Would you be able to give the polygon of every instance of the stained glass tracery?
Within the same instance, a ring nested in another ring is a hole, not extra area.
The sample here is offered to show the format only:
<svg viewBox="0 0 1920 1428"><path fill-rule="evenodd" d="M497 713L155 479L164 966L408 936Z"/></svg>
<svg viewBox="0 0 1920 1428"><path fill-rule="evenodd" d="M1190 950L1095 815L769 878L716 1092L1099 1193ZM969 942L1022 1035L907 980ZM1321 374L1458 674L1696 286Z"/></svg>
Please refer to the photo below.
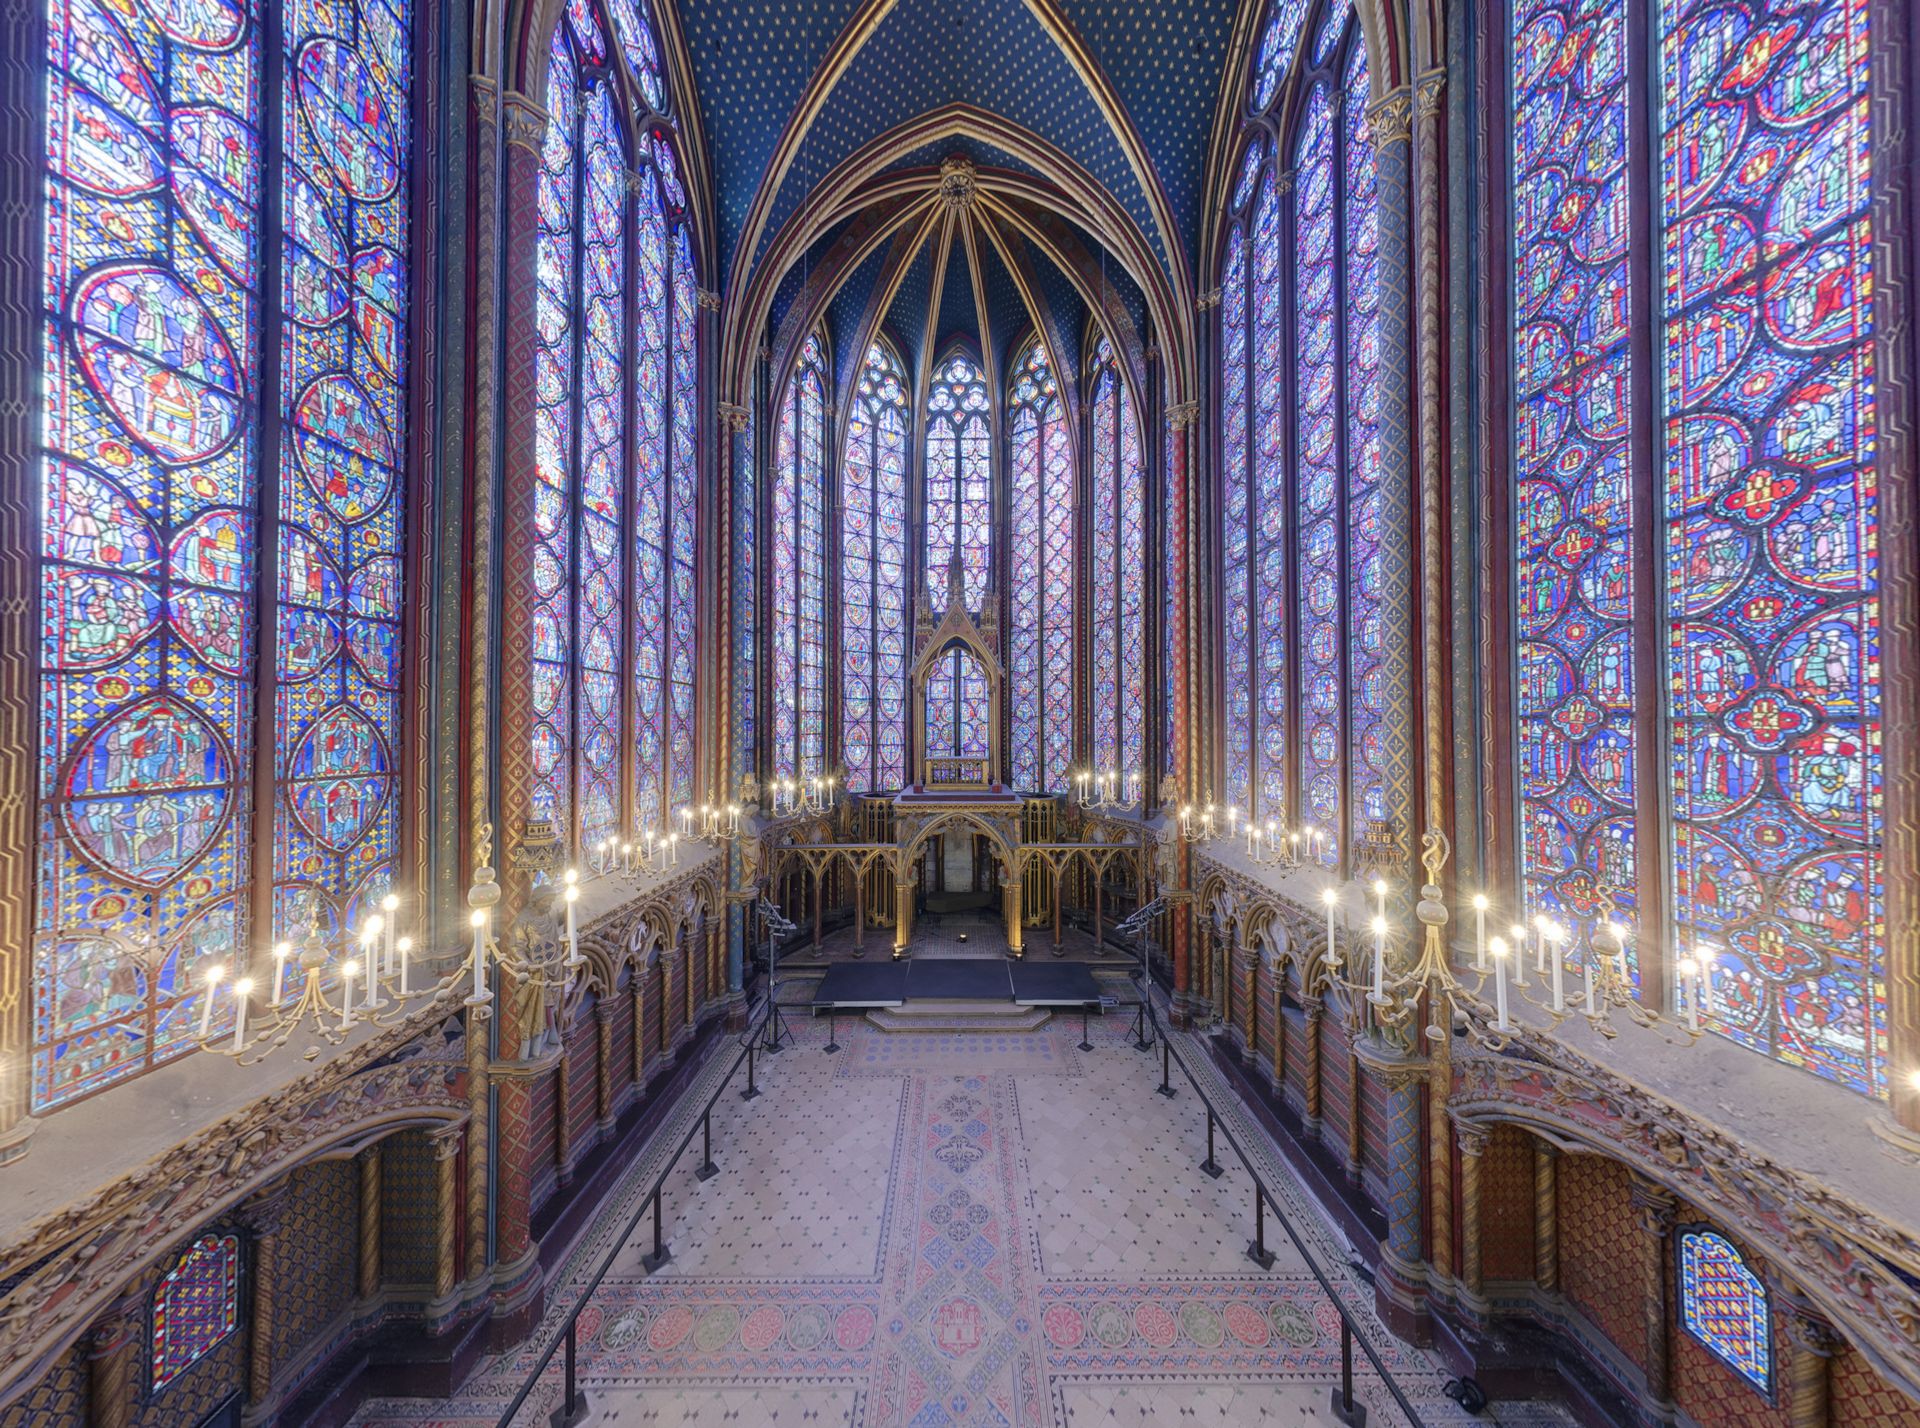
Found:
<svg viewBox="0 0 1920 1428"><path fill-rule="evenodd" d="M870 346L857 381L848 423L842 470L842 749L850 791L886 791L906 783L906 745L908 634L907 389L900 364L889 347L877 341Z"/></svg>
<svg viewBox="0 0 1920 1428"><path fill-rule="evenodd" d="M1090 746L1095 769L1118 773L1122 783L1145 772L1146 474L1135 403L1108 340L1102 335L1092 357L1090 527L1092 568Z"/></svg>
<svg viewBox="0 0 1920 1428"><path fill-rule="evenodd" d="M1772 1345L1768 1292L1732 1243L1713 1230L1683 1230L1678 1237L1680 1319L1684 1329L1763 1394L1771 1393Z"/></svg>
<svg viewBox="0 0 1920 1428"><path fill-rule="evenodd" d="M389 884L395 839L404 444L408 17L405 7L374 0L328 19L219 0L163 8L58 0L48 5L43 450L41 802L33 1005L32 1102L44 1110L123 1079L191 1047L200 966L233 960L253 940L303 927L310 903L330 928ZM278 185L282 310L261 309L263 198ZM264 45L278 45L287 84L277 132L262 133ZM254 928L245 890L257 877L276 886L270 928ZM273 759L273 807L251 811L246 793L259 760ZM265 557L278 588L263 621L250 608ZM272 675L273 710L255 711L252 681L264 661ZM279 443L266 451L254 436L266 402L278 413ZM248 384L270 350L278 380L269 391ZM278 501L262 510L262 467L271 465Z"/></svg>
<svg viewBox="0 0 1920 1428"><path fill-rule="evenodd" d="M1023 791L1066 793L1073 750L1074 678L1075 472L1066 412L1044 346L1036 335L1023 351L1013 373L1008 414L1011 433L1011 482L1009 524L1009 698L1012 783Z"/></svg>
<svg viewBox="0 0 1920 1428"><path fill-rule="evenodd" d="M771 518L772 669L774 777L805 780L825 773L826 562L825 539L825 420L827 368L822 342L809 335L781 399L776 435Z"/></svg>
<svg viewBox="0 0 1920 1428"><path fill-rule="evenodd" d="M935 366L927 402L924 474L927 590L935 615L946 609L950 562L958 557L963 594L969 611L980 612L989 580L992 551L992 423L989 391L978 363L966 352L954 351ZM930 749L935 749L933 729L953 729L957 752L986 753L988 685L985 674L958 649L949 656L947 670L928 679L926 686L926 719ZM968 722L976 711L982 720L976 727Z"/></svg>
<svg viewBox="0 0 1920 1428"><path fill-rule="evenodd" d="M154 1292L150 1336L150 1389L156 1394L202 1358L238 1326L241 1245L234 1234L201 1236L181 1254Z"/></svg>
<svg viewBox="0 0 1920 1428"><path fill-rule="evenodd" d="M1706 1021L1733 1040L1871 1095L1887 1092L1880 724L1869 9L1861 0L1737 7L1663 0L1647 53L1658 99L1643 102L1631 87L1626 6L1598 1L1517 9L1512 40L1516 427L1521 841L1529 901L1582 924L1601 882L1630 903L1635 876L1636 714L1662 720L1673 751L1668 788L1669 960L1710 953L1714 992ZM1638 408L1626 339L1636 301L1659 326L1652 399ZM1657 435L1662 480L1637 501L1626 452L1641 423ZM1637 209L1626 179L1637 156L1655 170L1654 201ZM1635 586L1657 542L1665 548L1664 600ZM1648 154L1629 154L1630 109L1648 102ZM1640 266L1631 239L1644 232L1653 257Z"/></svg>

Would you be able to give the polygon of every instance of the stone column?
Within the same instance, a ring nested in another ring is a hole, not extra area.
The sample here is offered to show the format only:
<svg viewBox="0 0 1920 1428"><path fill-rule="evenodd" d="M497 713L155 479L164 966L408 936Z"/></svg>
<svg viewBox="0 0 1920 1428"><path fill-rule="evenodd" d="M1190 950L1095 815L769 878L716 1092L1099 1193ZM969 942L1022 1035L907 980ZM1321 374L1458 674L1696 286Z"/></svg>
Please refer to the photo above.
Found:
<svg viewBox="0 0 1920 1428"><path fill-rule="evenodd" d="M1381 511L1379 610L1382 614L1378 672L1384 688L1411 695L1415 688L1413 617L1415 612L1413 532L1417 530L1413 460L1416 436L1413 429L1414 335L1410 318L1415 287L1409 244L1415 225L1411 187L1411 89L1404 85L1386 94L1369 107L1376 158L1378 227L1380 467L1375 484ZM1410 719L1383 721L1378 729L1380 749L1373 763L1382 776L1392 830L1392 858L1397 862L1412 865L1412 824L1418 808L1414 777L1414 727Z"/></svg>
<svg viewBox="0 0 1920 1428"><path fill-rule="evenodd" d="M1287 1026L1284 1010L1287 977L1285 963L1276 963L1274 970L1275 979L1273 1000L1274 1044L1272 1059L1272 1079L1276 1096L1284 1102L1286 1078Z"/></svg>
<svg viewBox="0 0 1920 1428"><path fill-rule="evenodd" d="M1197 803L1201 781L1197 755L1191 736L1195 684L1193 631L1195 588L1189 577L1193 531L1189 479L1193 425L1199 413L1199 402L1190 399L1166 407L1165 470L1166 491L1161 510L1171 515L1170 528L1163 533L1162 552L1168 567L1162 589L1175 592L1166 615L1169 626L1166 639L1169 723L1168 737L1173 751L1174 790L1159 790L1158 802L1164 806L1182 799ZM1177 1024L1191 1019L1191 950L1193 907L1190 895L1172 901L1173 1016ZM1176 840L1173 859L1178 888L1161 890L1186 893L1193 885L1191 847L1183 840ZM1149 748L1148 759L1153 766L1164 767L1163 751Z"/></svg>
<svg viewBox="0 0 1920 1428"><path fill-rule="evenodd" d="M630 993L633 1021L633 1032L631 1070L634 1085L644 1092L645 1084L645 988L647 972L644 966L634 966L630 983Z"/></svg>
<svg viewBox="0 0 1920 1428"><path fill-rule="evenodd" d="M1459 1273L1463 1306L1477 1316L1485 1316L1482 1240L1482 1163L1490 1137L1489 1128L1475 1123L1453 1120L1453 1132L1459 1148L1460 1162L1459 1176L1461 1257Z"/></svg>
<svg viewBox="0 0 1920 1428"><path fill-rule="evenodd" d="M381 1248L383 1177L383 1143L377 1143L362 1153L358 1160L359 1180L357 1275L356 1296L363 1302L373 1300L380 1292L382 1276Z"/></svg>
<svg viewBox="0 0 1920 1428"><path fill-rule="evenodd" d="M614 1098L613 1071L611 1066L615 1004L610 995L597 998L594 1011L597 1041L596 1074L596 1114L602 1138L610 1134L614 1123Z"/></svg>
<svg viewBox="0 0 1920 1428"><path fill-rule="evenodd" d="M457 1281L456 1232L459 1213L457 1163L465 1128L464 1122L431 1133L427 1139L434 1152L436 1196L435 1298L429 1309L429 1319L438 1320L451 1310Z"/></svg>
<svg viewBox="0 0 1920 1428"><path fill-rule="evenodd" d="M1323 1124L1322 1100L1321 1048L1324 1007L1320 997L1303 998L1304 1023L1303 1054L1304 1062L1303 1129L1318 1141Z"/></svg>
<svg viewBox="0 0 1920 1428"><path fill-rule="evenodd" d="M1019 877L1009 875L1003 883L1003 899L1007 924L1010 950L1015 957L1022 956L1024 950L1022 920L1022 891Z"/></svg>
<svg viewBox="0 0 1920 1428"><path fill-rule="evenodd" d="M1636 1174L1632 1179L1629 1196L1631 1210L1643 1237L1643 1307L1646 1390L1640 1413L1643 1421L1653 1426L1675 1422L1671 1376L1671 1350L1668 1321L1672 1274L1671 1233L1677 1210L1676 1198L1665 1188Z"/></svg>
<svg viewBox="0 0 1920 1428"><path fill-rule="evenodd" d="M915 885L910 879L903 878L896 881L896 930L894 956L898 958L905 955L911 938Z"/></svg>
<svg viewBox="0 0 1920 1428"><path fill-rule="evenodd" d="M248 1424L272 1422L279 1407L273 1400L278 1283L280 1272L280 1239L288 1182L284 1180L245 1205L237 1217L251 1237L252 1287L246 1386L246 1404L242 1421Z"/></svg>
<svg viewBox="0 0 1920 1428"><path fill-rule="evenodd" d="M1783 1288L1773 1292L1773 1301L1778 1309L1783 1342L1788 1346L1781 1383L1780 1401L1795 1428L1828 1428L1832 1420L1831 1388L1833 1359L1845 1346L1845 1341L1821 1312L1791 1288Z"/></svg>
<svg viewBox="0 0 1920 1428"><path fill-rule="evenodd" d="M1257 976L1258 966L1256 957L1236 940L1229 952L1240 987L1234 996L1241 1015L1239 1030L1249 1059L1257 1055Z"/></svg>
<svg viewBox="0 0 1920 1428"><path fill-rule="evenodd" d="M505 937L531 895L531 873L522 852L531 813L533 707L533 580L530 565L535 545L535 497L538 486L535 426L537 330L535 258L541 149L549 116L524 93L502 93L502 282L500 302L503 359L498 387L503 456L501 479L502 612L498 658L500 707L498 749L502 899L494 911L493 936ZM530 1225L533 1168L531 1082L514 1061L500 1060L491 1068L495 1094L493 1207L495 1314L502 1337L515 1336L518 1320L539 1291L540 1275ZM511 979L502 976L495 989L493 1034L504 1058L517 1056L526 1030L520 1026Z"/></svg>
<svg viewBox="0 0 1920 1428"><path fill-rule="evenodd" d="M137 1305L124 1302L116 1305L93 1324L84 1341L87 1366L87 1428L129 1428L133 1421L135 1358L142 1340L138 1330L143 1320Z"/></svg>
<svg viewBox="0 0 1920 1428"><path fill-rule="evenodd" d="M1386 1218L1389 1223L1376 1281L1376 1306L1391 1329L1405 1338L1423 1336L1428 1272L1422 1256L1423 1172L1427 1163L1420 1118L1431 1065L1424 1059L1411 1056L1374 1035L1359 1042L1357 1062L1380 1081L1385 1091Z"/></svg>
<svg viewBox="0 0 1920 1428"><path fill-rule="evenodd" d="M1534 1165L1534 1231L1535 1283L1540 1291L1557 1294L1559 1288L1559 1263L1557 1221L1557 1169L1559 1150L1549 1142L1535 1136L1533 1143Z"/></svg>
<svg viewBox="0 0 1920 1428"><path fill-rule="evenodd" d="M563 1033L553 1067L554 1085L553 1111L554 1123L554 1163L558 1184L564 1187L572 1182L572 1167L571 1082L572 1074L566 1037Z"/></svg>

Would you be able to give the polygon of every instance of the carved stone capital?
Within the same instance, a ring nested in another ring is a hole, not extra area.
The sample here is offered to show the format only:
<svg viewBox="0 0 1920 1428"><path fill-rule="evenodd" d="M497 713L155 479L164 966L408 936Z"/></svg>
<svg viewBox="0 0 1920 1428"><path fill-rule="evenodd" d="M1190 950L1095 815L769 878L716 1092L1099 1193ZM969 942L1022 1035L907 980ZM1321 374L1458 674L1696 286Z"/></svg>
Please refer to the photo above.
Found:
<svg viewBox="0 0 1920 1428"><path fill-rule="evenodd" d="M1455 1135L1462 1157L1478 1158L1484 1155L1491 1137L1492 1127L1479 1122L1451 1117Z"/></svg>
<svg viewBox="0 0 1920 1428"><path fill-rule="evenodd" d="M1186 429L1192 426L1198 418L1201 404L1195 400L1170 405L1166 410L1167 421L1170 428L1177 431Z"/></svg>
<svg viewBox="0 0 1920 1428"><path fill-rule="evenodd" d="M717 404L717 411L720 418L731 431L738 433L746 430L749 422L750 410L747 406L734 403L722 402Z"/></svg>
<svg viewBox="0 0 1920 1428"><path fill-rule="evenodd" d="M527 96L517 91L508 91L501 96L501 103L505 142L537 155L542 145L549 120L549 114Z"/></svg>
<svg viewBox="0 0 1920 1428"><path fill-rule="evenodd" d="M1295 172L1290 169L1275 172L1274 187L1276 194L1283 195L1290 192L1294 184Z"/></svg>
<svg viewBox="0 0 1920 1428"><path fill-rule="evenodd" d="M1433 69L1420 76L1417 82L1417 97L1416 102L1418 118L1424 122L1437 116L1443 107L1447 74L1444 69Z"/></svg>
<svg viewBox="0 0 1920 1428"><path fill-rule="evenodd" d="M457 1155L463 1143L466 1122L460 1121L429 1132L427 1139L436 1161L448 1160Z"/></svg>
<svg viewBox="0 0 1920 1428"><path fill-rule="evenodd" d="M721 306L721 298L717 292L701 288L696 288L696 299L698 306L702 309L710 311L718 311Z"/></svg>
<svg viewBox="0 0 1920 1428"><path fill-rule="evenodd" d="M1409 86L1403 86L1388 93L1369 107L1368 116L1372 123L1374 139L1377 147L1392 143L1405 143L1410 140L1412 104L1412 95Z"/></svg>
<svg viewBox="0 0 1920 1428"><path fill-rule="evenodd" d="M1804 1352L1822 1359L1830 1359L1846 1347L1847 1341L1834 1327L1824 1314L1794 1290L1774 1290L1775 1301L1781 1311L1780 1318L1781 1326L1793 1344Z"/></svg>
<svg viewBox="0 0 1920 1428"><path fill-rule="evenodd" d="M1662 1238L1671 1231L1677 1214L1678 1202L1672 1192L1656 1182L1634 1175L1631 1179L1629 1194L1629 1205L1642 1232L1653 1237Z"/></svg>
<svg viewBox="0 0 1920 1428"><path fill-rule="evenodd" d="M1206 311L1218 306L1222 296L1222 292L1219 286L1199 294L1195 304L1199 311Z"/></svg>

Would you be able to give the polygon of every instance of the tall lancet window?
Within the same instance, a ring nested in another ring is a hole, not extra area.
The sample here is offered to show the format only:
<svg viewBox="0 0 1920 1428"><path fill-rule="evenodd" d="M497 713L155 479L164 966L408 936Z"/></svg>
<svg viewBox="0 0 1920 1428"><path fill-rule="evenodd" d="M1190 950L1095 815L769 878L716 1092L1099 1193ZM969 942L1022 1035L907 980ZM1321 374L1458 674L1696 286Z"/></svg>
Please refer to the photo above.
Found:
<svg viewBox="0 0 1920 1428"><path fill-rule="evenodd" d="M1146 532L1146 481L1136 404L1106 336L1098 338L1091 363L1090 440L1091 572L1091 755L1096 770L1116 772L1124 788L1145 774Z"/></svg>
<svg viewBox="0 0 1920 1428"><path fill-rule="evenodd" d="M771 598L773 733L773 773L776 778L803 780L825 772L826 623L826 495L825 486L826 364L822 341L809 335L782 396L777 419L771 501Z"/></svg>
<svg viewBox="0 0 1920 1428"><path fill-rule="evenodd" d="M1517 3L1511 20L1513 481L1519 849L1528 907L1589 931L1606 892L1631 928L1635 960L1664 943L1669 987L1680 990L1682 955L1708 961L1705 1022L1730 1039L1868 1094L1887 1094L1887 985L1882 803L1879 464L1875 296L1905 291L1874 270L1877 131L1875 8L1858 0L1763 1L1732 10L1700 0L1661 0L1646 27L1623 0L1592 0L1569 30L1563 5ZM1652 370L1634 370L1632 331L1653 330ZM1671 907L1646 904L1640 891L1666 886ZM1671 749L1671 776L1651 777L1660 748ZM1638 167L1654 176L1644 199L1630 177ZM1651 448L1654 480L1633 452ZM1664 557L1660 589L1646 573ZM1573 162L1559 149L1578 134Z"/></svg>
<svg viewBox="0 0 1920 1428"><path fill-rule="evenodd" d="M992 429L989 392L978 363L967 353L956 350L936 364L927 402L925 471L926 581L933 610L943 612L947 605L950 563L957 555L967 609L979 613L988 587L992 549L991 465ZM984 673L964 651L954 650L945 669L926 681L926 723L930 753L983 757L987 752L989 687Z"/></svg>
<svg viewBox="0 0 1920 1428"><path fill-rule="evenodd" d="M329 933L354 920L393 883L400 822L402 579L410 495L403 478L407 432L411 10L404 0L372 0L336 11L233 0L162 6L47 0L41 368L38 838L29 1094L35 1111L63 1105L179 1055L194 1046L203 965L235 963L318 920Z"/></svg>
<svg viewBox="0 0 1920 1428"><path fill-rule="evenodd" d="M1009 522L1009 637L1008 702L1011 737L1011 778L1016 789L1033 792L1066 793L1073 754L1075 574L1075 474L1069 424L1044 346L1036 335L1018 359L1012 378L1009 404L1011 483Z"/></svg>
<svg viewBox="0 0 1920 1428"><path fill-rule="evenodd" d="M850 792L899 789L906 780L908 629L907 391L900 364L890 347L878 340L868 348L848 415L842 467L841 562L842 681L841 712L842 749Z"/></svg>

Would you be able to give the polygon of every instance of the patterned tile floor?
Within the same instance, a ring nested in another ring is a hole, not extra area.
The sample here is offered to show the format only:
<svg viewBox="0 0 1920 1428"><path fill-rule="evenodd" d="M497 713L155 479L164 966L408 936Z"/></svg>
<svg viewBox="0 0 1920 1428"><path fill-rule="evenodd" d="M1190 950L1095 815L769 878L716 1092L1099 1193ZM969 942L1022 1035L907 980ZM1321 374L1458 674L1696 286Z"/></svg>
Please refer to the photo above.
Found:
<svg viewBox="0 0 1920 1428"><path fill-rule="evenodd" d="M1095 1026L1092 1052L1079 1052L1077 1021L1023 1036L895 1035L843 1024L840 1055L825 1056L825 1024L795 1020L795 1044L766 1066L763 1098L749 1105L727 1094L714 1118L717 1178L695 1181L692 1156L666 1182L668 1264L649 1277L638 1262L652 1228L644 1223L582 1316L580 1374L594 1424L1066 1425L1273 1424L1325 1419L1339 1361L1338 1316L1277 1228L1268 1243L1282 1254L1269 1272L1245 1258L1251 1208L1244 1174L1212 1180L1197 1171L1205 1121L1195 1096L1156 1097L1158 1061L1131 1050L1125 1018ZM1557 1411L1517 1403L1469 1420L1444 1398L1438 1363L1390 1338L1371 1316L1371 1292L1348 1274L1348 1248L1301 1201L1301 1231L1425 1423L1561 1424ZM536 1357L532 1347L486 1363L453 1401L379 1400L363 1407L360 1425L492 1424ZM658 1169L644 1158L560 1271L548 1323L533 1342L543 1348ZM542 1425L559 1399L559 1373L550 1370L515 1422ZM1404 1421L1370 1373L1358 1387L1374 1425Z"/></svg>

